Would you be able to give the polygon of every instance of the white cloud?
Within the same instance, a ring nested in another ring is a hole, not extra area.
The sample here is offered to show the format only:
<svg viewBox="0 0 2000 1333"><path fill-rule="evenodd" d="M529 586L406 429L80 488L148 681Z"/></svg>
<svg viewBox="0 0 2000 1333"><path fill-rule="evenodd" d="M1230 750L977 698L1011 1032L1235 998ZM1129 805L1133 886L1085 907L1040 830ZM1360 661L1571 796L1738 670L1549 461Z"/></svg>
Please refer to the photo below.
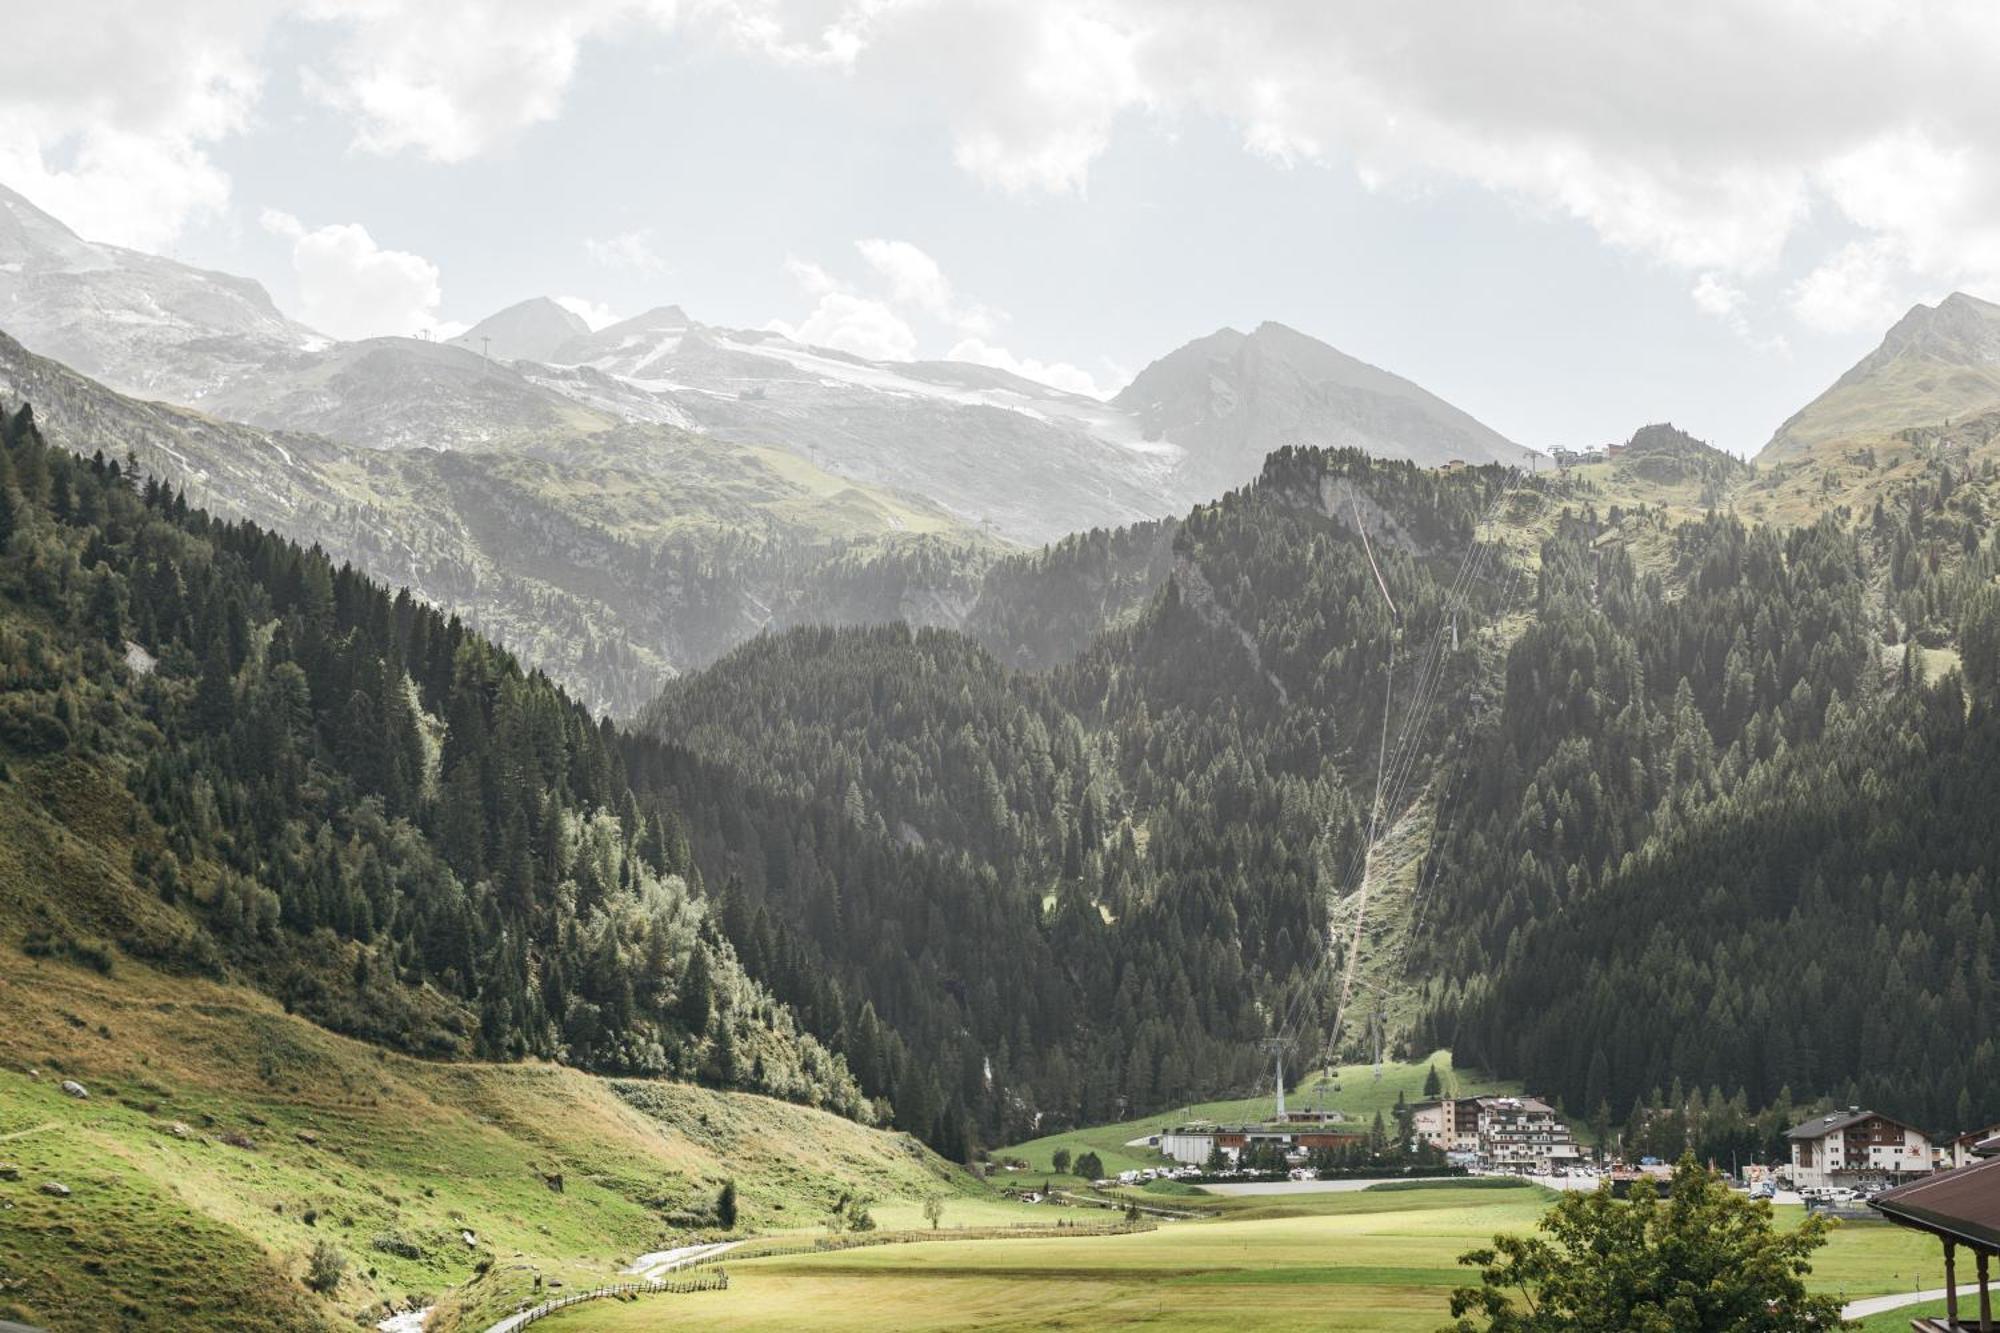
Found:
<svg viewBox="0 0 2000 1333"><path fill-rule="evenodd" d="M1829 334L1882 328L1911 304L1899 291L1900 259L1894 241L1883 239L1852 242L1789 287L1786 298L1793 313L1806 327Z"/></svg>
<svg viewBox="0 0 2000 1333"><path fill-rule="evenodd" d="M1327 5L1321 0L1093 0L981 0L901 4L756 3L755 50L819 52L873 85L889 85L951 129L958 165L1003 191L1081 192L1117 133L1201 116L1233 125L1247 150L1281 165L1351 169L1370 189L1413 190L1462 181L1500 193L1552 218L1578 221L1615 248L1733 284L1818 259L1852 277L1853 256L1790 255L1809 219L1847 222L1896 256L1878 275L1900 303L1948 284L2000 284L2000 100L1991 95L1991 71L2000 65L2000 7L1932 0L1747 1L1716 12L1615 0L1582 11L1532 0L1445 0L1429 5ZM1808 281L1803 309L1820 318L1832 311L1831 276Z"/></svg>
<svg viewBox="0 0 2000 1333"><path fill-rule="evenodd" d="M304 70L308 92L356 118L356 146L380 154L413 150L440 162L459 162L491 150L522 131L557 118L583 44L637 18L670 22L672 5L644 0L567 0L557 5L538 0L311 0L301 14L328 25L337 35L332 53Z"/></svg>
<svg viewBox="0 0 2000 1333"><path fill-rule="evenodd" d="M556 304L576 315L593 331L603 328L620 321L623 317L617 314L606 304L574 296L558 296L553 298Z"/></svg>
<svg viewBox="0 0 2000 1333"><path fill-rule="evenodd" d="M260 218L265 229L293 242L292 260L297 282L299 319L341 340L387 335L410 335L447 328L438 319L441 290L437 266L414 253L381 249L361 224L331 224L311 230L289 213L267 207Z"/></svg>
<svg viewBox="0 0 2000 1333"><path fill-rule="evenodd" d="M1748 297L1741 288L1713 271L1700 274L1691 292L1691 296L1697 308L1709 315L1725 319L1738 314Z"/></svg>
<svg viewBox="0 0 2000 1333"><path fill-rule="evenodd" d="M891 301L899 305L913 307L968 334L985 334L992 330L998 317L979 303L961 301L935 259L926 252L908 241L873 238L855 243L865 263L889 284Z"/></svg>
<svg viewBox="0 0 2000 1333"><path fill-rule="evenodd" d="M1707 271L1699 274L1689 294L1698 310L1716 319L1746 344L1765 352L1788 356L1791 349L1783 335L1758 335L1746 310L1750 298L1744 289L1717 272Z"/></svg>
<svg viewBox="0 0 2000 1333"><path fill-rule="evenodd" d="M936 260L920 247L900 239L870 238L856 242L856 248L868 270L886 290L870 294L837 277L818 263L791 255L785 268L815 305L805 319L796 324L773 320L766 326L804 343L835 348L875 360L913 360L920 355L921 338L913 320L948 332L954 339L945 358L994 367L1068 391L1102 398L1106 393L1089 373L1071 364L1021 357L989 340L992 330L1007 317L958 293Z"/></svg>
<svg viewBox="0 0 2000 1333"><path fill-rule="evenodd" d="M1045 362L1030 358L1020 358L1003 348L991 345L978 338L967 338L954 345L947 354L948 359L969 362L1003 370L1069 392L1102 399L1108 397L1111 391L1101 387L1089 372L1066 362Z"/></svg>
<svg viewBox="0 0 2000 1333"><path fill-rule="evenodd" d="M0 47L0 179L89 238L151 250L168 246L190 220L217 214L228 204L229 180L207 155L215 143L246 128L262 81L257 59L269 5L263 0L217 0L191 7L80 0L66 5L9 5Z"/></svg>
<svg viewBox="0 0 2000 1333"><path fill-rule="evenodd" d="M927 252L906 241L875 238L857 241L857 248L865 261L890 284L892 298L899 302L915 304L940 317L949 317L952 301L951 287L937 262Z"/></svg>
<svg viewBox="0 0 2000 1333"><path fill-rule="evenodd" d="M774 319L767 327L803 343L840 350L872 360L905 361L915 358L917 343L915 332L887 303L846 291L830 291L821 295L813 310L796 327Z"/></svg>
<svg viewBox="0 0 2000 1333"><path fill-rule="evenodd" d="M623 232L606 239L586 238L584 248L592 262L607 267L632 269L644 273L662 273L667 266L652 246L652 229L636 229Z"/></svg>

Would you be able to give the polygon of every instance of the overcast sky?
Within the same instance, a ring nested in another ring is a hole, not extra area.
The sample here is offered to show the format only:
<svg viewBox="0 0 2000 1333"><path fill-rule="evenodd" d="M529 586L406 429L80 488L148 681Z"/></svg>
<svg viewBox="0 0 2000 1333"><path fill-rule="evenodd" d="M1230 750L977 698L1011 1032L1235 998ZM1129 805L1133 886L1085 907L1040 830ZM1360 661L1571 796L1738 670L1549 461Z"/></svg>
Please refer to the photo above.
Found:
<svg viewBox="0 0 2000 1333"><path fill-rule="evenodd" d="M1280 320L1417 381L1522 442L1542 447L1600 442L1666 418L1732 449L1752 451L1909 308L1958 288L2000 297L2000 7L1988 3L1443 0L1422 5L1174 0L571 0L71 0L9 7L0 54L0 179L86 234L259 278L288 312L337 336L458 328L527 295L556 295L598 322L672 301L705 323L776 328L871 356L975 358L1086 391L1112 392L1151 358L1217 327Z"/></svg>

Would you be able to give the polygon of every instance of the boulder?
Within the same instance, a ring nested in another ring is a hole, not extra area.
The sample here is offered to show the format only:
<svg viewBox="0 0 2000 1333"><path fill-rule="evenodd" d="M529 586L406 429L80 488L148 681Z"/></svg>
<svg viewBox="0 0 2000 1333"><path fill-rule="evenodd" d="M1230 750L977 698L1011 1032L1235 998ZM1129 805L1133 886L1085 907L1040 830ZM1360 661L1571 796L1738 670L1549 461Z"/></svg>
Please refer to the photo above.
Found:
<svg viewBox="0 0 2000 1333"><path fill-rule="evenodd" d="M238 1131L231 1131L221 1135L221 1141L226 1145L246 1150L254 1150L256 1145L250 1137Z"/></svg>
<svg viewBox="0 0 2000 1333"><path fill-rule="evenodd" d="M72 1192L69 1187L61 1182L52 1180L43 1183L40 1187L40 1192L46 1195L61 1198L69 1197Z"/></svg>
<svg viewBox="0 0 2000 1333"><path fill-rule="evenodd" d="M18 1181L21 1177L21 1168L16 1164L7 1161L6 1163L0 1163L0 1181Z"/></svg>
<svg viewBox="0 0 2000 1333"><path fill-rule="evenodd" d="M62 1092L71 1097L82 1100L89 1100L89 1093L81 1084L73 1080L64 1080L60 1085Z"/></svg>
<svg viewBox="0 0 2000 1333"><path fill-rule="evenodd" d="M192 1130L185 1122L174 1121L167 1130L173 1137L184 1140L192 1137Z"/></svg>
<svg viewBox="0 0 2000 1333"><path fill-rule="evenodd" d="M300 1129L295 1132L298 1140L308 1145L316 1145L319 1141L319 1135L311 1129Z"/></svg>

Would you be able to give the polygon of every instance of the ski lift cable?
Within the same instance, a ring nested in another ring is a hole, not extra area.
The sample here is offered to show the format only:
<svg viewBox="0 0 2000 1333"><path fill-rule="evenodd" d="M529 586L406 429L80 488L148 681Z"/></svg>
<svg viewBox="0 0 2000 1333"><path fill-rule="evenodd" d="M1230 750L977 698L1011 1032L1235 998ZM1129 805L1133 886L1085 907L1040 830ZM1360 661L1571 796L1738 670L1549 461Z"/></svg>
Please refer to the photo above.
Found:
<svg viewBox="0 0 2000 1333"><path fill-rule="evenodd" d="M1491 555L1490 544L1478 540L1478 529L1496 517L1520 469L1512 469L1484 515L1475 523L1474 538L1462 556L1443 605L1447 614L1440 614L1438 627L1426 652L1396 746L1399 778L1389 789L1393 804L1407 787L1424 724L1443 680L1444 635L1449 632L1449 611L1467 606L1471 587L1482 575ZM1292 994L1278 1031L1281 1039L1289 1038L1306 996L1315 992L1331 959L1335 938L1330 939L1306 987ZM1386 809L1378 799L1366 840L1355 850L1342 883L1351 883L1362 872L1382 831L1381 818ZM1386 603L1395 610L1359 517L1359 509L1350 487L1350 498L1364 546ZM1350 960L1340 1005L1336 1009L1333 1033L1337 1036L1352 978ZM1378 792L1383 789L1388 763L1378 766ZM1356 938L1365 923L1365 913L1357 911ZM1385 712L1385 739L1389 717ZM1393 698L1387 709L1393 713Z"/></svg>

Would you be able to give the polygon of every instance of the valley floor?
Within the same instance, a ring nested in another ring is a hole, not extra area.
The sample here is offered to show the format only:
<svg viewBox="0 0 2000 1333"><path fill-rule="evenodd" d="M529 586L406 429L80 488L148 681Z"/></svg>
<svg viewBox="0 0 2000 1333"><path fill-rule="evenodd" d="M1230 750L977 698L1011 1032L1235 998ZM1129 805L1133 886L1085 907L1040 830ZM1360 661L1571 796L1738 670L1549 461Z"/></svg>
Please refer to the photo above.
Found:
<svg viewBox="0 0 2000 1333"><path fill-rule="evenodd" d="M725 1330L939 1330L969 1328L1098 1328L1407 1330L1437 1327L1447 1321L1450 1292L1472 1276L1456 1259L1500 1231L1530 1230L1554 1196L1539 1188L1440 1187L1237 1201L1217 1219L1167 1224L1147 1233L1094 1237L944 1241L730 1263L727 1291L598 1303L567 1312L547 1325L558 1333L630 1333L662 1327ZM1923 1238L1878 1223L1840 1227L1815 1264L1814 1286L1851 1297L1933 1286L1942 1272L1938 1249ZM1795 1222L1801 1210L1787 1207L1780 1217Z"/></svg>

